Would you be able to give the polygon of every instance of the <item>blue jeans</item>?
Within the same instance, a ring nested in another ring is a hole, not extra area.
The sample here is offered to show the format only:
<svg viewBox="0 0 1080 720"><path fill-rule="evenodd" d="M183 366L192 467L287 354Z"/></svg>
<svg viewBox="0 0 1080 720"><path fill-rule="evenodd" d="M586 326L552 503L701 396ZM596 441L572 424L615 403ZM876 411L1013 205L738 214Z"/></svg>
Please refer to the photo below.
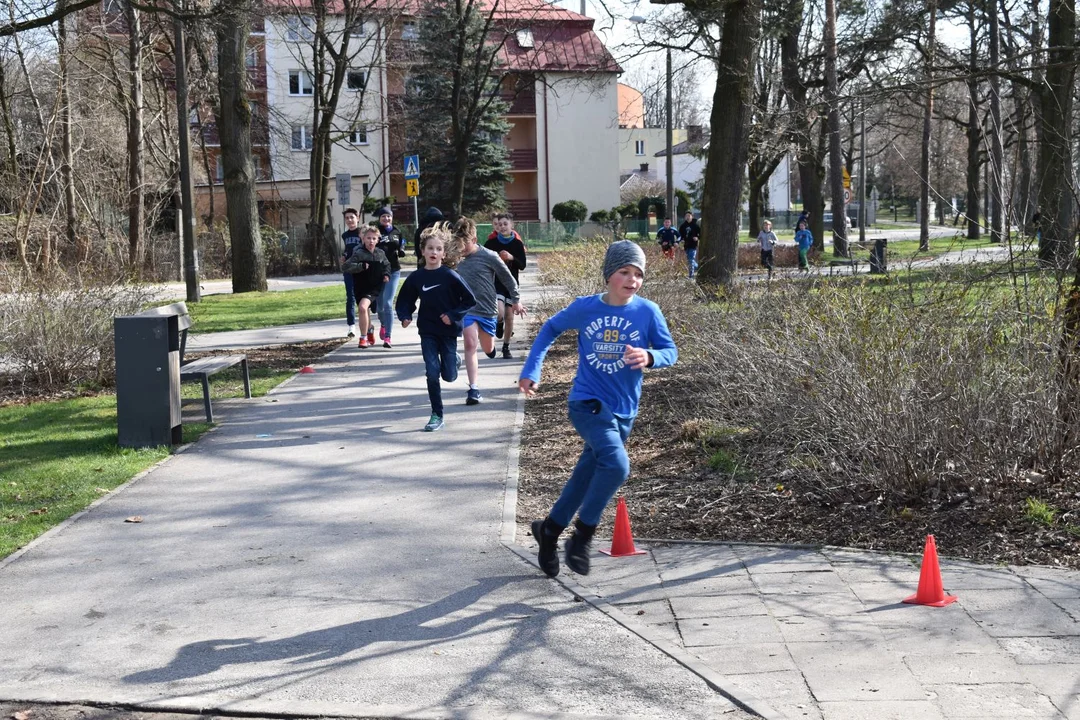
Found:
<svg viewBox="0 0 1080 720"><path fill-rule="evenodd" d="M351 326L356 324L356 300L354 290L353 274L349 273L343 273L344 282L346 293L346 310L347 324Z"/></svg>
<svg viewBox="0 0 1080 720"><path fill-rule="evenodd" d="M399 270L391 273L389 282L384 285L378 301L378 315L381 328L385 330L386 337L389 338L393 327L394 307L394 297L401 274Z"/></svg>
<svg viewBox="0 0 1080 720"><path fill-rule="evenodd" d="M686 249L685 252L687 260L689 272L689 277L693 278L698 267L696 259L697 251L697 247L692 249Z"/></svg>
<svg viewBox="0 0 1080 720"><path fill-rule="evenodd" d="M625 448L625 443L632 429L633 419L617 417L598 400L575 401L568 402L570 422L586 444L574 470L550 512L551 519L563 527L570 524L576 511L581 522L587 525L597 525L605 508L619 488L628 478L630 470L629 458Z"/></svg>
<svg viewBox="0 0 1080 720"><path fill-rule="evenodd" d="M433 413L442 417L444 410L441 395L440 378L448 383L456 380L458 375L457 338L424 334L420 336L422 353L425 364L425 372L430 403Z"/></svg>

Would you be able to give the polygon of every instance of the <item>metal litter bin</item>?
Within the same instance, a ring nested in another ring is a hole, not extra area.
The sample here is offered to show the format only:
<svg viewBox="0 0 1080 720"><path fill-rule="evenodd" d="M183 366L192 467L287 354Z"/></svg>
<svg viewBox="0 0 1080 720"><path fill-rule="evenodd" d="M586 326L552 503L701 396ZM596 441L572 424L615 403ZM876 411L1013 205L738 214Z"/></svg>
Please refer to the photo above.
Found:
<svg viewBox="0 0 1080 720"><path fill-rule="evenodd" d="M174 314L141 315L114 317L118 442L120 447L137 448L180 444L182 440L180 393L180 347L179 316Z"/></svg>

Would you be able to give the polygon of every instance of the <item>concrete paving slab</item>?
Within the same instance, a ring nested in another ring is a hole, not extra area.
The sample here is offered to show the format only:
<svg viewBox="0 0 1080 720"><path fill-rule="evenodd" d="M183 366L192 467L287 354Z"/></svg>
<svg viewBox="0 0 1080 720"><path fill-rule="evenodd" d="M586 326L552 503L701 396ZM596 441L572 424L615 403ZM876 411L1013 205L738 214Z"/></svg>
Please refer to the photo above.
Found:
<svg viewBox="0 0 1080 720"><path fill-rule="evenodd" d="M1023 665L1068 664L1075 663L1080 656L1080 637L1006 637L998 640L1001 646L1015 658L1017 662Z"/></svg>
<svg viewBox="0 0 1080 720"><path fill-rule="evenodd" d="M971 610L970 615L990 635L997 638L1045 635L1080 635L1080 624L1064 611L1049 601L1045 600L1041 602L1026 603L1022 606L1023 612L1017 612L1018 608L985 612Z"/></svg>
<svg viewBox="0 0 1080 720"><path fill-rule="evenodd" d="M762 698L786 717L795 718L805 718L809 720L820 720L822 715L801 672L796 671L780 671L774 672L728 675L727 680L737 692L745 692Z"/></svg>
<svg viewBox="0 0 1080 720"><path fill-rule="evenodd" d="M830 571L817 571L769 572L762 574L757 573L756 566L750 569L753 580L760 592L767 595L774 594L789 596L812 594L836 594L845 592L847 587L837 574Z"/></svg>
<svg viewBox="0 0 1080 720"><path fill-rule="evenodd" d="M669 598L675 617L679 620L714 617L741 617L762 616L770 614L768 607L758 594L733 594L729 595L695 596L676 595Z"/></svg>
<svg viewBox="0 0 1080 720"><path fill-rule="evenodd" d="M913 700L911 701L872 701L850 702L824 702L820 703L824 720L948 720L929 700Z"/></svg>
<svg viewBox="0 0 1080 720"><path fill-rule="evenodd" d="M1080 586L1080 573L1053 568L1031 568L1030 570L1022 568L1014 568L1015 572L1022 573L1025 581L1045 596L1053 599L1077 597L1077 590Z"/></svg>
<svg viewBox="0 0 1080 720"><path fill-rule="evenodd" d="M909 654L904 656L904 662L915 678L926 685L953 684L978 684L1015 682L1021 675L1022 669L1011 657L997 655L987 655L976 651L956 652L951 653Z"/></svg>
<svg viewBox="0 0 1080 720"><path fill-rule="evenodd" d="M820 702L845 701L926 700L926 693L923 687L900 661L883 655L872 645L861 646L846 642L804 643L789 643L788 647L815 698Z"/></svg>
<svg viewBox="0 0 1080 720"><path fill-rule="evenodd" d="M724 617L720 618L697 618L679 622L685 647L690 648L701 646L737 646L781 642L783 638L775 620L767 615L737 618Z"/></svg>
<svg viewBox="0 0 1080 720"><path fill-rule="evenodd" d="M767 643L761 643L732 646L702 646L692 648L692 652L719 672L726 675L742 675L756 673L768 673L798 670L784 643Z"/></svg>
<svg viewBox="0 0 1080 720"><path fill-rule="evenodd" d="M834 616L853 616L867 609L862 602L851 590L845 592L804 595L764 595L762 598L770 613L777 617L801 615Z"/></svg>
<svg viewBox="0 0 1080 720"><path fill-rule="evenodd" d="M1031 685L1019 683L999 683L995 684L960 685L945 685L932 687L936 695L934 702L947 718L1020 718L1036 720L1061 720L1063 716L1046 697Z"/></svg>
<svg viewBox="0 0 1080 720"><path fill-rule="evenodd" d="M860 645L884 642L884 636L880 628L870 619L864 616L785 615L776 619L784 640L789 643L833 642L839 641Z"/></svg>
<svg viewBox="0 0 1080 720"><path fill-rule="evenodd" d="M774 548L760 546L741 545L733 547L734 551L752 574L783 573L821 571L827 571L832 569L828 560L818 550L806 549Z"/></svg>
<svg viewBox="0 0 1080 720"><path fill-rule="evenodd" d="M1073 664L1035 665L1022 665L1018 678L1035 687L1049 698L1056 708L1069 720L1080 720L1080 662Z"/></svg>

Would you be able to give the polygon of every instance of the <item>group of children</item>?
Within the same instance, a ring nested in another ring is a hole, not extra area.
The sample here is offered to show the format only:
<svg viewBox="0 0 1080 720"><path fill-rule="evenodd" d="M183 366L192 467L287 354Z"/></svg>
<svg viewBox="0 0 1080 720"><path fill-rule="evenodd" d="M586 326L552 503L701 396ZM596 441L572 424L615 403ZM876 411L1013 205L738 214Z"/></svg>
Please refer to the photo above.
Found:
<svg viewBox="0 0 1080 720"><path fill-rule="evenodd" d="M359 228L359 213L351 208L345 211L343 268L350 338L359 332L358 348L374 346L373 306L380 320L380 338L385 348L391 348L394 314L406 328L412 321L418 299L421 306L417 321L425 364L432 414L424 430L433 431L442 428L444 412L440 381L456 381L459 366L464 362L469 382L465 404L476 405L483 401L477 381L478 368L477 349L482 348L489 359L496 357L495 338L503 339L502 358L514 359L510 347L515 317L527 313L518 293L518 273L527 266L526 247L507 212L495 216L494 229L483 248L478 243L476 222L463 217L454 228L434 218L443 216L435 207L425 216L433 219L417 235L419 267L402 286L395 305L394 296L400 277L400 258L405 257L405 240L394 226L391 208L380 209L378 225ZM465 357L458 356L456 345L458 336L465 336Z"/></svg>
<svg viewBox="0 0 1080 720"><path fill-rule="evenodd" d="M679 354L659 306L637 295L643 283L646 260L642 248L632 241L618 241L608 246L603 263L604 293L578 298L548 320L538 332L518 378L519 391L532 398L539 388L543 363L549 348L563 332L577 331L578 368L568 399L569 419L585 444L573 472L546 517L531 522L531 531L538 544L538 565L551 578L560 572L558 538L573 523L573 530L564 547L566 566L582 575L590 572L590 545L602 513L631 472L626 443L638 411L644 369L673 365ZM479 245L475 221L461 217L453 227L439 222L420 232L421 265L401 286L394 308L403 328L417 321L432 412L425 431L441 430L444 423L440 381L453 382L463 361L470 381L466 401L471 406L482 401L476 382L478 348L495 358L494 339L500 330L509 339L514 315L524 316L515 270L525 269L524 246L506 215L484 248ZM344 267L354 272L353 291L365 313L373 302L382 305L381 289L390 279L391 269L384 249L379 247L380 228L365 228ZM457 337L464 336L465 358L457 353ZM402 245L387 243L396 254ZM375 280L381 281L380 292L374 292Z"/></svg>
<svg viewBox="0 0 1080 720"><path fill-rule="evenodd" d="M761 264L767 271L768 278L772 277L774 265L774 249L778 241L776 236L772 229L772 224L770 220L765 220L762 224L763 229L759 232L758 239L761 255ZM805 212L798 218L795 239L798 248L799 270L809 270L808 254L813 244L813 237L808 228L809 222L809 214Z"/></svg>
<svg viewBox="0 0 1080 720"><path fill-rule="evenodd" d="M658 231L656 236L657 242L661 247L662 253L670 260L674 260L676 244L682 244L686 255L689 278L694 278L698 265L696 259L701 230L692 212L686 211L684 221L677 230L673 228L671 219L665 218L663 225Z"/></svg>

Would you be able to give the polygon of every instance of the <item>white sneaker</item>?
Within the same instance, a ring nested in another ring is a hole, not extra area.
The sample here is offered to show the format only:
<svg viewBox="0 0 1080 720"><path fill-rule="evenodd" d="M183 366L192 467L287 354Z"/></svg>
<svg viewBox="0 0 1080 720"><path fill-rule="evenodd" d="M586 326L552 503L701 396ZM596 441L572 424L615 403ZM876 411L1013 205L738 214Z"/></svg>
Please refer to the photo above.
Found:
<svg viewBox="0 0 1080 720"><path fill-rule="evenodd" d="M349 325L349 329L348 336L346 336L350 338L355 337L356 333L356 326L355 324L353 325Z"/></svg>

